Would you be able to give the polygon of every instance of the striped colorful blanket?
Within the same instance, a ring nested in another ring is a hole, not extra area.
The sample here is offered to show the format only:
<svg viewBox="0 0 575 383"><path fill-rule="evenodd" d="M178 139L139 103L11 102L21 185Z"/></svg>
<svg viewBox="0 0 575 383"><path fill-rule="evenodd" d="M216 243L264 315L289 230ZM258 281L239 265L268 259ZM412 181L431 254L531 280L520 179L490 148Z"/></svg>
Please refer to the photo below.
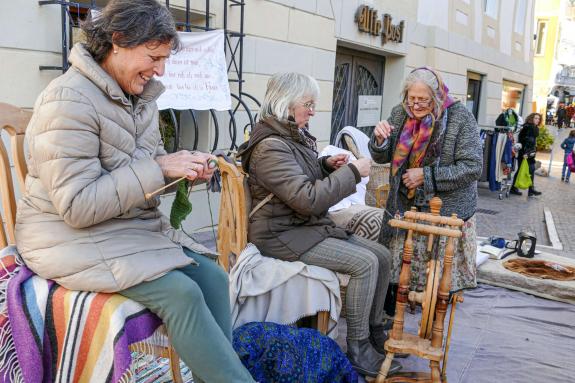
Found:
<svg viewBox="0 0 575 383"><path fill-rule="evenodd" d="M0 255L0 382L12 383L23 382L127 382L133 380L132 355L128 346L144 341L152 344L161 340L159 329L161 320L137 303L117 294L92 293L68 290L51 281L40 278L19 262L14 248L5 248Z"/></svg>

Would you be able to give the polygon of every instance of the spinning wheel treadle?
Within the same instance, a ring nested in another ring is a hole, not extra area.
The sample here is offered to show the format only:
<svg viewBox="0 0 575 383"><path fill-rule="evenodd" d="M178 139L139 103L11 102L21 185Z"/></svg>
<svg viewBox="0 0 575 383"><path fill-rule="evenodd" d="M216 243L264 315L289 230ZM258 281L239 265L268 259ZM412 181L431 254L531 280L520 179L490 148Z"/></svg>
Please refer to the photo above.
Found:
<svg viewBox="0 0 575 383"><path fill-rule="evenodd" d="M376 383L407 382L423 382L446 383L445 369L455 306L462 298L456 293L451 298L452 306L446 342L443 342L445 316L450 298L451 277L455 240L462 236L463 220L457 218L455 214L450 217L440 216L442 202L437 196L430 201L431 213L419 213L414 208L404 214L404 219L393 219L389 221L390 226L407 230L403 253L396 304L396 313L390 337L385 344L386 358L380 369ZM425 290L421 292L409 291L411 272L411 261L413 254L413 239L414 233L426 235L428 239L426 251L428 256L427 279ZM429 360L431 373L404 373L386 379L392 361L395 353L408 353ZM414 305L419 303L422 307L422 315L418 335L403 332L405 311L407 304ZM447 237L442 268L438 254L440 237Z"/></svg>

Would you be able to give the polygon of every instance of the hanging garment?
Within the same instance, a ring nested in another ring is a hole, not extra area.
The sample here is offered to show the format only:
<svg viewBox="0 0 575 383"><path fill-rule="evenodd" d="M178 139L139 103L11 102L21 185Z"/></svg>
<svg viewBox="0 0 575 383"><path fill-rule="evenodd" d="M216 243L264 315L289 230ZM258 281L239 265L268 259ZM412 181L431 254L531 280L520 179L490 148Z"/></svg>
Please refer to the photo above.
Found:
<svg viewBox="0 0 575 383"><path fill-rule="evenodd" d="M489 133L485 134L483 149L483 165L482 174L480 180L482 182L487 182L489 179L489 172L490 160L491 146L493 135Z"/></svg>
<svg viewBox="0 0 575 383"><path fill-rule="evenodd" d="M512 151L513 144L513 140L508 137L510 136L507 136L507 140L503 151L502 162L505 166L507 168L511 170L511 169L513 165L513 149Z"/></svg>
<svg viewBox="0 0 575 383"><path fill-rule="evenodd" d="M496 172L496 168L498 161L496 156L497 148L498 135L494 134L492 137L489 166L489 189L492 191L496 191L500 190L500 184L497 180Z"/></svg>
<svg viewBox="0 0 575 383"><path fill-rule="evenodd" d="M507 126L511 127L516 126L519 121L520 123L520 118L517 114L513 109L510 108L500 114L496 120L496 125L499 126Z"/></svg>
<svg viewBox="0 0 575 383"><path fill-rule="evenodd" d="M506 177L503 171L504 167L502 165L504 151L507 141L508 141L506 133L498 133L497 138L496 152L495 154L496 162L495 166L496 166L495 174L497 183L501 183Z"/></svg>

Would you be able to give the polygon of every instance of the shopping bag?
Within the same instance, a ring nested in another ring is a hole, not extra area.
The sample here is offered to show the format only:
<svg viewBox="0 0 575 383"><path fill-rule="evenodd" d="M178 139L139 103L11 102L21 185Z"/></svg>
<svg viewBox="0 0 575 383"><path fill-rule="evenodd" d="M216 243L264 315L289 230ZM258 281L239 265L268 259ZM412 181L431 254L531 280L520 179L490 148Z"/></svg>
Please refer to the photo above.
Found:
<svg viewBox="0 0 575 383"><path fill-rule="evenodd" d="M514 186L519 189L528 189L531 185L532 187L532 182L531 177L529 171L529 166L528 162L526 158L524 158L518 171L518 173Z"/></svg>
<svg viewBox="0 0 575 383"><path fill-rule="evenodd" d="M575 172L575 152L573 152L567 156L567 164L571 172Z"/></svg>

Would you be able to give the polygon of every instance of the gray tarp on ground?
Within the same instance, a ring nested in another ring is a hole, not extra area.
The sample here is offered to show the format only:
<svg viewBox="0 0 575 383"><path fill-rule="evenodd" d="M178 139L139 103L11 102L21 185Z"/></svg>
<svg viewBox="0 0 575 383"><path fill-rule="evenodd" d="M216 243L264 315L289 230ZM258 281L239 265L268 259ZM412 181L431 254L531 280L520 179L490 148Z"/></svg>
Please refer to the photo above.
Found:
<svg viewBox="0 0 575 383"><path fill-rule="evenodd" d="M447 370L448 382L484 383L575 382L575 305L543 299L524 293L487 285L480 284L477 289L465 292L464 297L465 301L457 307ZM428 371L428 362L420 358L410 357L401 361L406 371ZM421 316L408 314L406 318L406 328L411 332L416 332L417 321Z"/></svg>

